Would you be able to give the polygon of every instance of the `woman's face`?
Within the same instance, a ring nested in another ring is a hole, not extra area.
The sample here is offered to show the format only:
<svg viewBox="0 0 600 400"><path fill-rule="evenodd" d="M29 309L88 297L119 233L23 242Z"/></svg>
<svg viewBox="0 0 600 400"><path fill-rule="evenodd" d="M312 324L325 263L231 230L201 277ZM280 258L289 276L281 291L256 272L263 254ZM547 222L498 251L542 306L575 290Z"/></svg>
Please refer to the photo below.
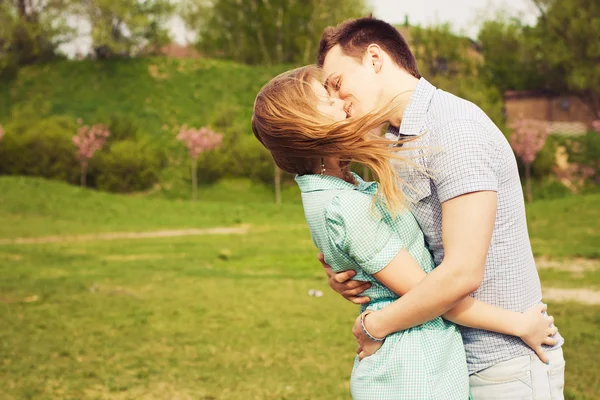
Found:
<svg viewBox="0 0 600 400"><path fill-rule="evenodd" d="M317 109L323 114L332 118L334 122L341 121L349 117L344 108L344 101L338 98L331 97L323 85L318 80L314 79L311 84L313 90L318 100Z"/></svg>

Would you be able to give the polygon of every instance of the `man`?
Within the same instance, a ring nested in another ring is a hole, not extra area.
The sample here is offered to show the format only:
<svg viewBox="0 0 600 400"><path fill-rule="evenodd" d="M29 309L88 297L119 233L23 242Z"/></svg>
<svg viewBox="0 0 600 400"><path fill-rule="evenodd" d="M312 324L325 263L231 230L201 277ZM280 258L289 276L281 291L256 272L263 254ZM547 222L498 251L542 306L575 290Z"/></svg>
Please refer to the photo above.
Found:
<svg viewBox="0 0 600 400"><path fill-rule="evenodd" d="M420 324L445 313L467 295L471 295L480 300L513 311L522 312L541 301L541 288L528 236L522 190L514 155L502 133L478 106L436 88L420 76L414 57L402 36L393 26L374 18L363 18L345 22L322 33L317 63L323 68L326 78L325 85L331 96L344 100L347 117L354 118L398 101L397 111L389 121L388 137L415 139L404 144L415 157L415 162L428 174L406 166L399 166L399 173L405 183L404 189L411 202L411 209L420 224L437 267L411 291L391 305L369 315L365 323L369 334L378 338ZM563 339L557 334L557 345L546 350L546 365L520 339L495 333L461 327L469 367L471 390L475 399L563 399L564 378ZM367 283L349 280L356 273L349 271L335 275L319 256L329 277L330 287L358 305L370 300L358 295L368 287ZM359 326L354 331L362 351L376 348Z"/></svg>

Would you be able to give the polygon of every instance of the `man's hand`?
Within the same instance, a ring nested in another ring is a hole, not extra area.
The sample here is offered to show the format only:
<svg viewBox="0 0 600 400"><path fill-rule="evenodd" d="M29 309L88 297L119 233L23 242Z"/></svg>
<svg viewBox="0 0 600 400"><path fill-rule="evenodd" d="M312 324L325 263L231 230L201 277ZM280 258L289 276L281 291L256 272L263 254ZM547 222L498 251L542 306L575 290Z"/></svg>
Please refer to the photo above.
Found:
<svg viewBox="0 0 600 400"><path fill-rule="evenodd" d="M374 354L383 344L383 342L376 342L370 339L364 332L361 325L361 314L357 318L353 327L352 331L358 342L357 354L360 361L364 358ZM365 317L364 323L367 324ZM369 310L365 312L370 313Z"/></svg>
<svg viewBox="0 0 600 400"><path fill-rule="evenodd" d="M324 268L328 278L329 285L333 290L341 295L346 299L356 304L364 304L369 302L371 298L364 296L358 296L361 293L372 286L369 282L361 281L351 281L350 279L356 275L356 272L352 270L345 271L337 274L333 272L331 266L325 263L324 257L323 253L319 253L318 258Z"/></svg>

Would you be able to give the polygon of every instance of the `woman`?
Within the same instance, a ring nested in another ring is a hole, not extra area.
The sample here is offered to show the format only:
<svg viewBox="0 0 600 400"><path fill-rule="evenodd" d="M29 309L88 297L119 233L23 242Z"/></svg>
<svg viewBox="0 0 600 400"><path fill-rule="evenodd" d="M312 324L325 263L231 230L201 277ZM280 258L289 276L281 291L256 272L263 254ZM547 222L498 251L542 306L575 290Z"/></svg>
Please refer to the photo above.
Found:
<svg viewBox="0 0 600 400"><path fill-rule="evenodd" d="M342 100L330 98L321 82L322 78L319 68L309 66L287 72L275 78L262 89L256 98L252 123L253 133L271 153L279 167L297 175L296 180L301 190L305 214L313 240L334 271L356 270L354 279L372 282L372 287L365 293L372 301L361 309L361 327L372 340L383 345L376 353L363 359L357 355L351 377L351 391L354 399L463 399L469 398L468 375L461 336L453 322L467 326L521 337L530 347L536 348L541 344L553 344L556 327L549 327L554 319L543 315L545 305L535 306L523 314L504 310L467 297L442 318L381 338L372 337L368 330L368 313L386 306L415 286L434 266L431 254L427 250L422 233L415 219L404 204L398 177L391 162L402 162L415 165L376 133L394 110L394 104L355 120L348 120ZM352 162L364 165L373 172L379 183L365 181L349 171Z"/></svg>

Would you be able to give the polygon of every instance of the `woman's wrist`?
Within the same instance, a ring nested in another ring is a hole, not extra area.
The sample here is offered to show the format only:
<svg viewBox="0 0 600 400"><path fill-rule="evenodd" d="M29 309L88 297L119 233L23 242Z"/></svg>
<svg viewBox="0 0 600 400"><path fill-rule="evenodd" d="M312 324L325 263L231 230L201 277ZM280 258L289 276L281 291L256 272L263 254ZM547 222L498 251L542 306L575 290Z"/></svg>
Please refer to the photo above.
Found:
<svg viewBox="0 0 600 400"><path fill-rule="evenodd" d="M364 317L364 323L365 327L371 335L377 338L384 338L390 333L386 331L385 324L381 317L381 311L375 311L368 313L368 317Z"/></svg>
<svg viewBox="0 0 600 400"><path fill-rule="evenodd" d="M518 337L522 337L526 332L526 327L527 323L526 316L522 313L514 312L510 322L510 325L508 334Z"/></svg>

